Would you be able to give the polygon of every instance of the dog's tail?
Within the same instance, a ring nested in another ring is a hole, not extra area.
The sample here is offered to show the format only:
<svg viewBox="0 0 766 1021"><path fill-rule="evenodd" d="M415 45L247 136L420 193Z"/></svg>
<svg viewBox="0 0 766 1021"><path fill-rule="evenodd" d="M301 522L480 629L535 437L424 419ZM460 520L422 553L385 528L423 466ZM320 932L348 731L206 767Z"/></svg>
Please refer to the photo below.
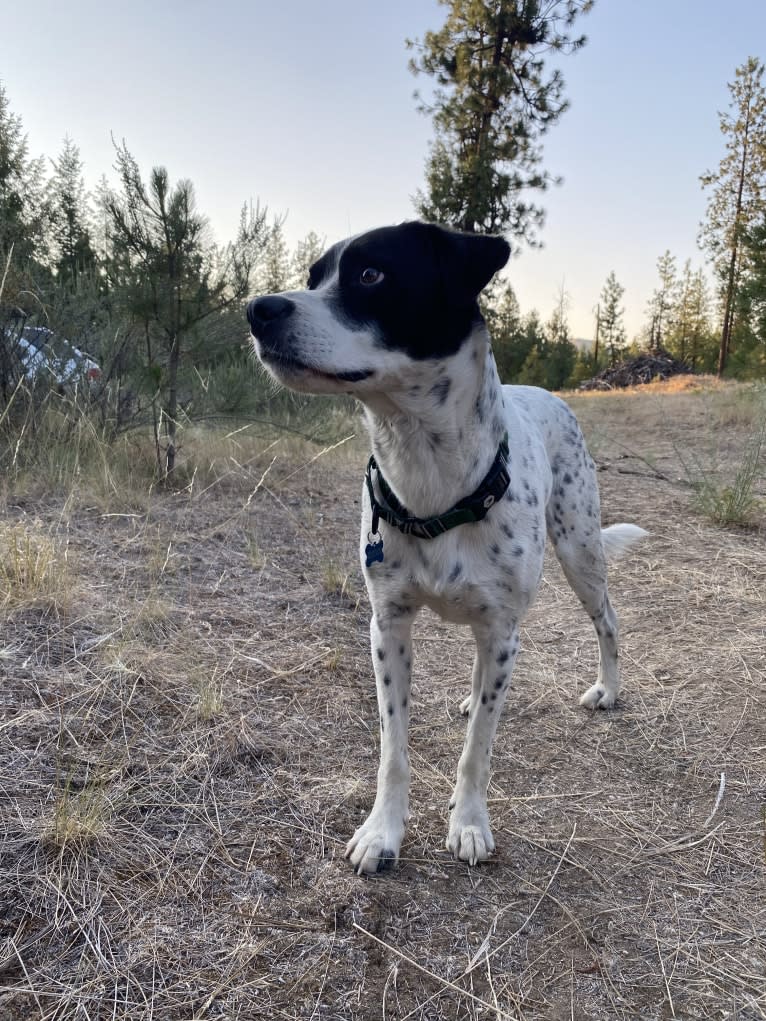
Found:
<svg viewBox="0 0 766 1021"><path fill-rule="evenodd" d="M624 554L633 544L646 537L649 533L640 527L632 524L618 523L601 530L601 534L604 551L608 560L615 559Z"/></svg>

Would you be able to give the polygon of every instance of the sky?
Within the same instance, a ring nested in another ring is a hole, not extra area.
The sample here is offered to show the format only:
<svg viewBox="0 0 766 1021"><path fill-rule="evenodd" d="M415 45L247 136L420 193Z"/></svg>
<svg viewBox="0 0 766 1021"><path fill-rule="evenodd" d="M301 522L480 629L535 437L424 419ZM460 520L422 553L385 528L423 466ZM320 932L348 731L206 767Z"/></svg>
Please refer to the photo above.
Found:
<svg viewBox="0 0 766 1021"><path fill-rule="evenodd" d="M124 140L144 171L161 163L174 179L189 178L220 243L233 238L243 202L257 201L285 219L285 232L291 246L313 229L329 244L352 233L414 217L413 196L421 186L433 124L418 111L413 92L429 82L409 73L406 42L442 25L445 9L433 0L193 0L67 0L14 3L12 46L7 35L0 50L0 74L12 111L21 117L32 156L57 157L66 134L79 146L89 188L105 174L114 181L114 140ZM625 322L629 338L640 332L657 278L656 260L666 250L697 268L706 261L695 242L707 201L698 176L717 165L724 151L717 115L729 105L728 83L749 55L766 58L766 1L750 0L597 0L594 10L577 24L589 36L586 47L561 61L570 108L544 140L544 167L564 181L540 198L547 212L542 251L520 246L505 272L525 313L535 308L547 319L564 287L573 336L592 337L598 297L611 270L625 289Z"/></svg>

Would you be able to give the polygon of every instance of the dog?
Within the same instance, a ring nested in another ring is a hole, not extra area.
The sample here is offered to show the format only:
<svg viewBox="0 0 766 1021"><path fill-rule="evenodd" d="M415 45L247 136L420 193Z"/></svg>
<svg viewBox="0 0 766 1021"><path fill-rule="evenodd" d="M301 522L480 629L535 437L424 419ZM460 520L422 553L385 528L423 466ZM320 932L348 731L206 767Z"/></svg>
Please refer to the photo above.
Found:
<svg viewBox="0 0 766 1021"><path fill-rule="evenodd" d="M446 846L455 858L476 866L495 850L486 801L492 743L519 649L519 629L540 585L547 534L567 579L593 621L600 650L598 677L579 700L588 709L612 708L619 690L618 624L607 590L606 556L621 553L647 533L636 525L618 524L602 530L595 468L574 415L563 401L541 388L501 385L477 297L510 256L510 246L503 237L463 233L434 224L415 221L362 233L332 246L310 269L307 289L260 297L248 303L247 314L258 358L278 382L295 391L353 395L363 406L373 451L363 483L360 555L372 609L370 635L380 721L380 761L373 809L348 842L346 854L358 874L375 874L397 862L409 812L408 736L413 618L424 604L451 622L470 625L477 642L470 695L460 706L469 721L451 801Z"/></svg>

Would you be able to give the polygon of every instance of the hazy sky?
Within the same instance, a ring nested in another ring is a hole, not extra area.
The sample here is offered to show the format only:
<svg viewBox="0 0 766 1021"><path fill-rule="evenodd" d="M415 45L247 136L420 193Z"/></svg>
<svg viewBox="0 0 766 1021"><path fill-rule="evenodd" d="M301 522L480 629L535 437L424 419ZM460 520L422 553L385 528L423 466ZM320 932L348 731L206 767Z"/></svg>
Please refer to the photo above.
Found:
<svg viewBox="0 0 766 1021"><path fill-rule="evenodd" d="M242 202L252 198L287 216L286 231L291 244L312 229L331 242L348 234L413 216L412 197L421 183L432 123L416 111L413 90L427 81L411 76L404 42L442 24L444 11L434 0L280 0L131 0L130 5L106 0L35 0L14 4L12 34L5 34L0 54L0 72L13 112L22 117L32 155L57 156L66 133L80 146L88 185L113 172L114 155L110 136L125 140L143 168L164 163L173 179L189 177L195 184L200 209L209 216L220 242L233 236ZM522 250L506 270L525 312L534 307L547 319L562 284L571 297L570 322L576 336L592 335L594 307L610 269L625 287L626 324L631 337L642 326L647 301L656 283L656 260L667 248L682 261L704 262L695 240L706 202L698 176L718 163L724 149L716 114L728 104L726 84L749 55L766 57L766 1L760 0L600 0L580 25L590 38L585 48L562 63L571 107L545 141L545 166L565 182L542 198L547 212L543 251Z"/></svg>

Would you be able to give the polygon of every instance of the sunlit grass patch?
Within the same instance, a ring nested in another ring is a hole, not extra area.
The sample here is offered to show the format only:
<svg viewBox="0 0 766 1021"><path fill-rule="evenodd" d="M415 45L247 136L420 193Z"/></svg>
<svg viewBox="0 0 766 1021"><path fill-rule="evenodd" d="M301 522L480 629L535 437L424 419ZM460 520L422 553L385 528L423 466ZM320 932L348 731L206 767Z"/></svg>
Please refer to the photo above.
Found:
<svg viewBox="0 0 766 1021"><path fill-rule="evenodd" d="M17 525L0 534L0 606L8 607L48 603L59 609L67 602L70 594L71 579L66 545L56 542L48 535L33 528Z"/></svg>
<svg viewBox="0 0 766 1021"><path fill-rule="evenodd" d="M733 476L729 480L697 461L691 463L679 453L690 485L694 494L694 504L697 510L719 525L750 525L762 503L756 492L756 485L764 477L763 462L766 449L766 418L745 446L741 459Z"/></svg>

